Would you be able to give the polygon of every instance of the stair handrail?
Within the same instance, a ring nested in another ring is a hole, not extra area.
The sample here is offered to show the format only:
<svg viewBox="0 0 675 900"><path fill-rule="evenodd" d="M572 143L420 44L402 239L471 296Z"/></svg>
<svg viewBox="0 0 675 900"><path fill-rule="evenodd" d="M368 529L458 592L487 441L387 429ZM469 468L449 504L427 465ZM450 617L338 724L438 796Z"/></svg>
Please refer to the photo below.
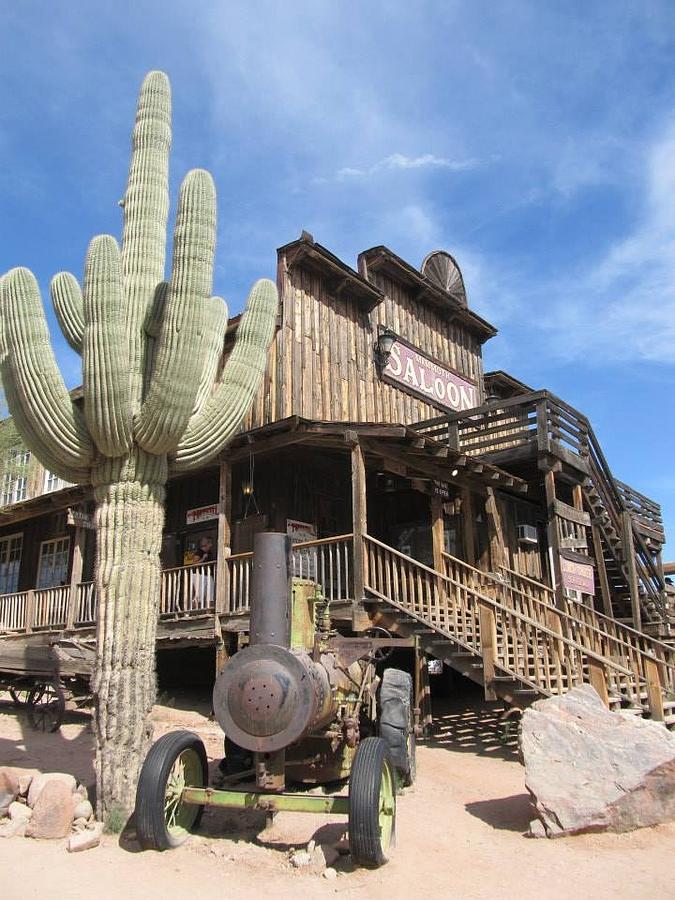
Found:
<svg viewBox="0 0 675 900"><path fill-rule="evenodd" d="M438 580L466 591L475 601L516 620L544 635L551 640L564 645L613 672L636 681L639 695L639 687L647 680L643 674L632 670L590 648L586 647L563 633L554 630L548 626L505 604L424 564L369 535L364 533L363 538L366 543L373 543L392 555L402 558L407 564L424 571ZM370 584L371 574L367 566L365 589L402 610L411 614L421 622L432 625L436 630L464 646L477 656L481 656L480 651L460 640L452 633L415 612L400 602L383 594ZM544 687L510 666L505 658L496 662L497 667L542 693L548 693ZM457 562L483 577L487 574L472 567L462 561ZM567 615L556 609L558 615L564 617Z"/></svg>
<svg viewBox="0 0 675 900"><path fill-rule="evenodd" d="M591 630L600 637L614 641L631 652L637 653L646 660L654 661L665 667L664 678L664 688L675 691L675 649L666 643L658 640L599 612L592 607L564 598L565 613ZM561 612L560 608L556 606L554 592L548 585L523 575L502 564L499 569L507 573L511 589L528 597L532 597L515 586L512 580L513 576L527 581L546 594L550 599L531 598L549 610ZM491 573L485 573L489 578Z"/></svg>

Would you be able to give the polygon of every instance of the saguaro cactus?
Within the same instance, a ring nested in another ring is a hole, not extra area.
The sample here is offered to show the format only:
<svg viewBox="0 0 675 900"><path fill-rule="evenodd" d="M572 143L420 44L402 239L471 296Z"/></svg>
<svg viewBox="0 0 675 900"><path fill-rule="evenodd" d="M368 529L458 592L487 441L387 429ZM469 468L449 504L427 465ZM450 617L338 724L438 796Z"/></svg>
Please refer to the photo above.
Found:
<svg viewBox="0 0 675 900"><path fill-rule="evenodd" d="M97 548L95 578L98 599L97 652L93 684L96 703L98 813L109 819L131 811L139 767L149 733L148 716L155 698L154 652L160 589L160 554L167 473L201 466L217 454L238 429L260 384L275 323L278 301L274 283L262 279L253 286L234 347L219 380L215 381L227 323L225 301L211 295L216 229L215 190L211 176L203 170L191 170L181 185L174 236L171 278L164 282L171 114L169 81L162 72L150 72L142 84L133 135L131 163L125 196L122 249L112 236L94 237L87 252L82 291L72 274L58 273L50 284L54 308L66 339L82 356L84 403L82 409L69 395L54 358L37 282L28 269L14 269L2 278L0 305L0 363L9 409L26 444L49 470L72 482L93 484L96 503Z"/></svg>

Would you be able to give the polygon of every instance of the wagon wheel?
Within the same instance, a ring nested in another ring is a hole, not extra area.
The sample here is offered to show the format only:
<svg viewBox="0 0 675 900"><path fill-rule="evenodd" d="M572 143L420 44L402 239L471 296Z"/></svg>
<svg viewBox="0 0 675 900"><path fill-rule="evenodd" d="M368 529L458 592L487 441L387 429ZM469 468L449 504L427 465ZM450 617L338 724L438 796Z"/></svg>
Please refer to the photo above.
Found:
<svg viewBox="0 0 675 900"><path fill-rule="evenodd" d="M384 639L388 639L392 638L392 634L386 629L380 626L373 626L364 633L365 638ZM393 647L381 647L371 651L369 655L370 659L377 663L384 661L390 657L393 652Z"/></svg>
<svg viewBox="0 0 675 900"><path fill-rule="evenodd" d="M207 784L207 760L204 745L194 732L176 731L165 735L153 744L143 764L137 788L135 814L138 839L143 849L164 850L179 846L199 824L203 811L203 805L187 804L181 799L184 787L204 788Z"/></svg>
<svg viewBox="0 0 675 900"><path fill-rule="evenodd" d="M8 685L8 691L15 707L22 708L26 706L31 688L22 681L18 680L12 685Z"/></svg>
<svg viewBox="0 0 675 900"><path fill-rule="evenodd" d="M65 709L65 698L63 689L58 678L51 681L37 681L28 694L26 702L29 721L34 730L46 732L56 732L61 724Z"/></svg>
<svg viewBox="0 0 675 900"><path fill-rule="evenodd" d="M378 867L387 862L389 850L395 843L396 778L385 741L378 737L368 737L360 743L353 761L349 787L349 841L351 853L355 861L363 866Z"/></svg>

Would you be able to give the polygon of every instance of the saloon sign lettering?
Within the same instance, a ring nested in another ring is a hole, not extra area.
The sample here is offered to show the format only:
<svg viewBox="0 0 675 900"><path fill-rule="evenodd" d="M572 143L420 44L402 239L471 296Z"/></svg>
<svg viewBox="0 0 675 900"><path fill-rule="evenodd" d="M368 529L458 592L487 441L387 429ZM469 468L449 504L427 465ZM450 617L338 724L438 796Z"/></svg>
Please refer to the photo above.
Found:
<svg viewBox="0 0 675 900"><path fill-rule="evenodd" d="M399 385L410 392L422 397L432 404L446 410L456 412L473 408L479 405L476 386L441 366L400 340L396 340L393 345L389 359L383 370L383 377Z"/></svg>
<svg viewBox="0 0 675 900"><path fill-rule="evenodd" d="M595 588L594 569L592 565L573 561L561 556L560 561L561 572L563 587L572 591L576 591L593 596L595 592Z"/></svg>

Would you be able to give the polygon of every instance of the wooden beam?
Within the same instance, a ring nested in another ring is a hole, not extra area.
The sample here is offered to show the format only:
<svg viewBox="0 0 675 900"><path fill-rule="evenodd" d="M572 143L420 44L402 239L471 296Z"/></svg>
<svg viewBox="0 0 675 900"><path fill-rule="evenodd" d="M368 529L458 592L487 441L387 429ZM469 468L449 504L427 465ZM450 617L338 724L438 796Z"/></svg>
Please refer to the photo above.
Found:
<svg viewBox="0 0 675 900"><path fill-rule="evenodd" d="M651 718L661 722L665 721L665 714L661 681L661 670L658 661L644 658L644 668L647 685L647 697Z"/></svg>
<svg viewBox="0 0 675 900"><path fill-rule="evenodd" d="M641 611L637 573L635 558L635 548L634 544L631 517L629 511L622 511L623 549L628 571L628 582L630 593L633 622L633 627L638 630L642 630Z"/></svg>
<svg viewBox="0 0 675 900"><path fill-rule="evenodd" d="M461 497L462 533L465 560L472 566L476 566L476 557L475 536L474 532L475 526L475 521L472 491L468 488L462 488Z"/></svg>
<svg viewBox="0 0 675 900"><path fill-rule="evenodd" d="M353 573L354 595L352 614L352 626L355 631L365 630L370 624L370 620L363 607L363 601L365 597L365 585L367 578L367 566L366 547L364 536L367 532L367 500L365 463L363 451L361 444L357 441L352 444L351 451L352 522L354 553Z"/></svg>
<svg viewBox="0 0 675 900"><path fill-rule="evenodd" d="M431 500L432 538L433 560L433 565L435 570L442 573L444 566L443 560L444 544L444 526L443 503L441 496L432 495Z"/></svg>
<svg viewBox="0 0 675 900"><path fill-rule="evenodd" d="M586 512L576 506L571 506L559 500L555 499L553 503L553 512L562 518L580 525L587 527L591 525L590 515Z"/></svg>
<svg viewBox="0 0 675 900"><path fill-rule="evenodd" d="M559 606L563 605L564 592L562 582L559 536L556 514L556 503L555 474L551 468L544 473L547 510L547 530L548 542L552 558L552 571L556 601Z"/></svg>
<svg viewBox="0 0 675 900"><path fill-rule="evenodd" d="M613 611L611 594L604 556L602 546L602 541L599 528L594 524L592 527L592 535L594 552L601 592L603 612L606 616L613 617Z"/></svg>
<svg viewBox="0 0 675 900"><path fill-rule="evenodd" d="M486 510L490 547L490 560L493 571L498 572L502 565L508 566L509 562L506 556L506 551L497 500L493 487L487 487L487 494Z"/></svg>
<svg viewBox="0 0 675 900"><path fill-rule="evenodd" d="M232 487L231 466L229 461L222 461L219 466L219 492L216 564L215 621L218 621L219 615L229 612L229 567L228 560L231 553L231 527Z"/></svg>
<svg viewBox="0 0 675 900"><path fill-rule="evenodd" d="M581 484L575 484L572 489L573 505L575 509L579 511L583 511L584 507L583 502L583 490Z"/></svg>
<svg viewBox="0 0 675 900"><path fill-rule="evenodd" d="M480 601L479 608L480 636L483 666L484 693L486 701L493 701L498 699L494 688L495 668L495 662L497 655L497 641L496 622L494 608Z"/></svg>
<svg viewBox="0 0 675 900"><path fill-rule="evenodd" d="M606 707L609 707L609 697L605 667L600 661L589 657L588 659L589 679L592 686L598 694Z"/></svg>
<svg viewBox="0 0 675 900"><path fill-rule="evenodd" d="M84 552L86 537L86 529L80 526L76 526L74 536L74 545L72 561L66 627L68 629L74 629L77 615L78 593L78 585L82 581Z"/></svg>

